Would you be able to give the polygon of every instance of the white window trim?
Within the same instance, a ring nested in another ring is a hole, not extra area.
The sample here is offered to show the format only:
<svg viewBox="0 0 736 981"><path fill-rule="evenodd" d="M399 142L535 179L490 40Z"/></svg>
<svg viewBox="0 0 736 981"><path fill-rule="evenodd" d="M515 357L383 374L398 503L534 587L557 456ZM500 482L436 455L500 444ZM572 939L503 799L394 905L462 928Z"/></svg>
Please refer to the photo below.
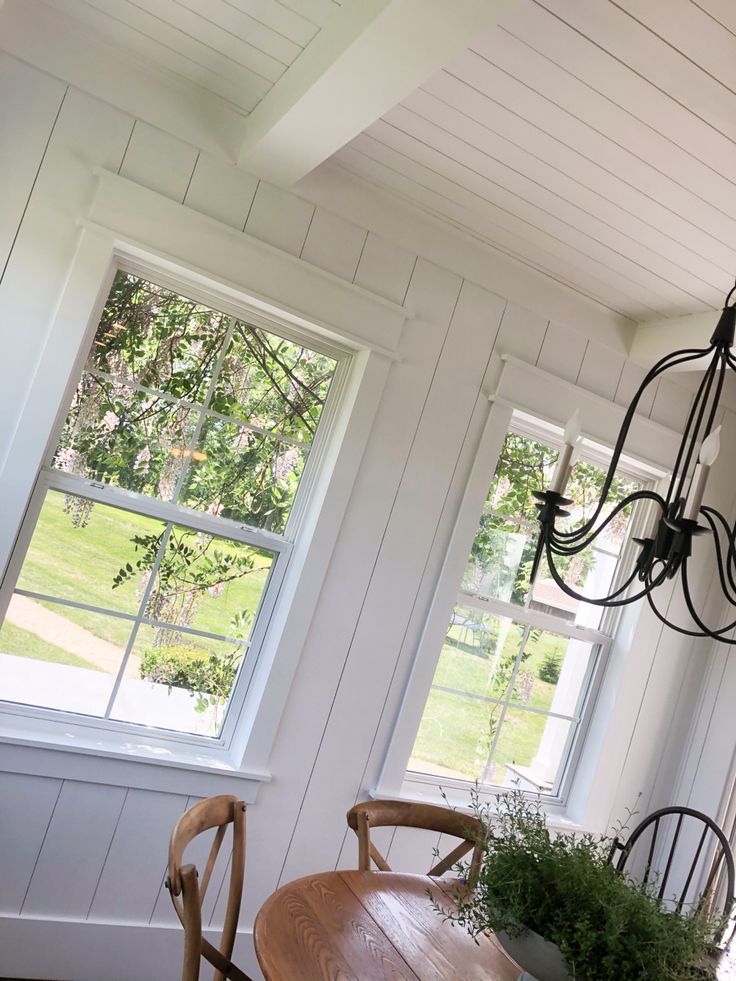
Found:
<svg viewBox="0 0 736 981"><path fill-rule="evenodd" d="M445 795L453 806L467 807L467 782L406 774L406 769L433 680L451 610L455 606L460 583L492 476L515 411L538 422L539 436L553 445L560 442L563 427L576 408L580 410L588 456L604 459L616 440L626 409L518 359L505 355L496 392L488 398L491 403L457 513L444 516L448 523L454 521L449 544L429 607L429 612L416 641L415 654L377 782L368 792L374 797L393 797L413 801L441 801ZM639 415L632 424L627 450L636 454L636 459L627 457L627 469L649 482L661 480L675 455L681 435ZM582 753L595 704L605 680L604 670L598 672L588 696L589 704L557 799L547 798L544 806L563 826L580 827L578 822L566 822L566 805L575 780L575 764ZM481 798L491 801L498 790L483 792Z"/></svg>
<svg viewBox="0 0 736 981"><path fill-rule="evenodd" d="M328 402L324 427L328 432L300 498L309 502L286 526L290 542L279 550L292 553L280 564L283 577L274 606L259 618L261 651L242 690L242 699L229 710L229 738L215 740L107 723L5 704L0 707L0 758L3 764L23 747L30 767L37 759L39 775L49 768L45 754L52 753L54 775L76 777L86 766L92 778L102 764L109 783L117 766L129 786L146 786L151 780L151 764L168 768L174 789L188 786L188 769L244 780L253 786L269 777L267 761L345 510L407 314L403 308L366 291L115 175L103 174L80 238L78 248L26 401L0 473L0 489L7 519L0 530L0 569L9 570L18 534L44 462L55 445L84 362L88 343L95 330L117 267L135 270L164 285L181 284L183 291L225 312L240 315L278 333L317 337L321 349L332 347L350 357L349 369L334 381L340 389ZM295 521L301 530L296 545L291 545ZM28 756L29 745L40 751Z"/></svg>

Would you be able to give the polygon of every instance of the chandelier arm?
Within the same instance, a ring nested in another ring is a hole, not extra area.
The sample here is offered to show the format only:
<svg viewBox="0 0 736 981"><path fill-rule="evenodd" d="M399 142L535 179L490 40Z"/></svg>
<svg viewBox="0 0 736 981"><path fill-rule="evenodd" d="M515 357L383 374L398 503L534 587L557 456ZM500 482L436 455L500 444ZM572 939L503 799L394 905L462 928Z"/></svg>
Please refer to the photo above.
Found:
<svg viewBox="0 0 736 981"><path fill-rule="evenodd" d="M667 504L684 496L684 487L693 457L697 437L707 408L711 390L721 356L721 351L717 350L701 380L691 406L672 473L666 498Z"/></svg>
<svg viewBox="0 0 736 981"><path fill-rule="evenodd" d="M687 571L688 561L684 559L682 565L682 569L681 573L683 592L689 612L693 619L700 629L704 631L704 635L718 640L722 640L722 635L731 632L736 626L736 620L720 628L713 630L707 627L702 621L696 610L690 593L689 582ZM731 641L731 643L736 643L736 638Z"/></svg>
<svg viewBox="0 0 736 981"><path fill-rule="evenodd" d="M714 538L717 563L722 586L728 600L732 605L736 605L736 580L734 576L734 568L736 564L736 552L731 531L725 518L717 510L703 505L701 512L712 530ZM728 543L728 550L725 563L721 554L720 543L716 519L724 529ZM728 588L729 584L732 592L730 595Z"/></svg>
<svg viewBox="0 0 736 981"><path fill-rule="evenodd" d="M700 359L709 354L717 347L712 343L706 348L698 348L686 349L666 355L651 368L634 395L628 407L612 453L610 464L602 488L597 506L591 517L581 528L581 533L587 533L594 525L605 503L610 487L614 480L620 457L639 401L648 385L657 377L665 371L675 366Z"/></svg>
<svg viewBox="0 0 736 981"><path fill-rule="evenodd" d="M628 587L637 575L637 568L633 571L623 587L621 587L609 596L604 598L592 599L572 589L560 576L553 563L549 543L547 543L546 554L548 566L554 580L561 590L574 599L594 605L616 607L629 604L642 598L653 588L662 584L667 577L668 567L667 563L663 563L663 568L658 578L647 584L646 588L628 597L619 600L613 598L620 595L623 590Z"/></svg>
<svg viewBox="0 0 736 981"><path fill-rule="evenodd" d="M699 638L709 635L700 631L695 631L681 627L669 621L657 608L652 597L652 593L648 591L646 595L647 600L651 609L662 624L684 635Z"/></svg>
<svg viewBox="0 0 736 981"><path fill-rule="evenodd" d="M590 538L581 548L586 547L593 542L621 510L638 500L655 500L660 506L664 512L666 505L664 498L654 490L643 489L632 493L620 501L598 527L590 534ZM564 531L556 531L553 524L551 530L551 539L557 544L573 544L590 532L585 524L568 532Z"/></svg>

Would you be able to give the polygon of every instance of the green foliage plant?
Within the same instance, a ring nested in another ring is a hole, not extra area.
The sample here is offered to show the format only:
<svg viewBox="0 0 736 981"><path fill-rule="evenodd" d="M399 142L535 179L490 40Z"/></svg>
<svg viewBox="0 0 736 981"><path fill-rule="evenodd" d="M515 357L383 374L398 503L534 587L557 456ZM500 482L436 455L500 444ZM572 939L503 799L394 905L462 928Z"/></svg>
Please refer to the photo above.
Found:
<svg viewBox="0 0 736 981"><path fill-rule="evenodd" d="M200 648L175 645L161 647L151 647L144 650L141 657L140 674L142 679L186 690L195 698L195 709L201 713L211 706L216 711L223 707L229 696L242 656L242 651L238 648L227 654L216 654Z"/></svg>
<svg viewBox="0 0 736 981"><path fill-rule="evenodd" d="M639 978L654 981L686 981L704 976L701 964L708 951L708 940L718 926L692 911L680 915L670 910L652 891L615 870L608 860L612 838L603 835L550 833L539 799L530 798L516 788L498 795L493 806L480 802L477 791L473 793L472 809L487 830L483 843L483 860L474 887L458 894L456 909L435 908L446 918L466 928L472 936L493 932L519 936L529 929L558 946L567 963L569 974L578 981L632 981ZM467 878L468 866L457 867Z"/></svg>
<svg viewBox="0 0 736 981"><path fill-rule="evenodd" d="M562 662L562 657L554 652L550 651L544 657L538 671L538 676L541 680L550 684L556 684L559 678Z"/></svg>

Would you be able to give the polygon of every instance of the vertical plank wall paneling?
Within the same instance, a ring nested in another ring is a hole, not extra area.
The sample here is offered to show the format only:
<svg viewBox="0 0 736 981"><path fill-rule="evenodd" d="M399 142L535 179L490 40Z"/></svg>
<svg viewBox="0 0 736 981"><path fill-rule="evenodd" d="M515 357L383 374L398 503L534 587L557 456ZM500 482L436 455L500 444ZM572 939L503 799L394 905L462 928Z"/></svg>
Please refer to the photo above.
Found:
<svg viewBox="0 0 736 981"><path fill-rule="evenodd" d="M127 793L123 788L65 780L31 877L21 913L30 916L50 916L63 910L65 917L83 919L87 917L101 870L107 856Z"/></svg>
<svg viewBox="0 0 736 981"><path fill-rule="evenodd" d="M0 863L2 870L0 877L0 912L15 915L19 913L58 799L62 784L61 780L34 777L12 773L0 773Z"/></svg>
<svg viewBox="0 0 736 981"><path fill-rule="evenodd" d="M67 88L63 83L39 72L27 65L0 53L0 90L9 92L18 91L24 93L24 100L4 99L0 101L0 133L12 135L12 139L4 138L0 154L0 279L31 192L53 126Z"/></svg>
<svg viewBox="0 0 736 981"><path fill-rule="evenodd" d="M137 120L119 170L121 176L146 186L178 202L183 202L193 174L198 154L197 150L178 139L144 122Z"/></svg>
<svg viewBox="0 0 736 981"><path fill-rule="evenodd" d="M8 372L0 394L0 418L9 421L15 418L31 383L38 353L45 340L79 234L75 219L86 211L94 186L93 168L99 166L118 171L134 122L129 116L75 90L69 90L51 136L0 287L0 320L7 350L11 339L15 370ZM7 423L0 435L0 466L4 459L12 432ZM21 102L20 91L4 92L4 99Z"/></svg>
<svg viewBox="0 0 736 981"><path fill-rule="evenodd" d="M91 198L94 166L109 168L330 272L407 307L415 316L407 323L336 545L328 574L304 646L271 761L274 781L264 785L250 810L244 927L281 878L356 860L356 841L345 835L344 812L364 791L380 764L395 709L396 684L408 672L416 630L430 597L417 592L426 570L436 573L459 497L456 475L468 469L478 435L483 390L492 389L500 353L509 353L558 373L622 404L640 377L640 369L564 324L546 320L433 263L402 246L303 198L260 181L73 89L67 93L56 120L65 87L10 60L15 86L0 93L0 117L13 123L14 102L32 107L13 154L12 206L3 213L0 242L16 240L0 290L0 323L12 332L13 369L0 397L4 420L13 420L31 383L36 355L45 339L78 236L75 222ZM0 838L13 863L0 884L1 910L11 916L62 918L165 928L174 918L163 884L168 834L187 802L183 795L5 774L0 774L0 813L13 830L10 842ZM409 832L384 832L379 840L397 866L423 870L431 859L431 844ZM688 396L677 388L642 408L662 421L673 420ZM204 920L219 923L224 907L224 862L207 899ZM638 750L648 741L637 731L631 749L640 756L632 786L651 772L653 760ZM94 980L80 948L77 981ZM657 683L669 697L673 687L657 675ZM208 843L200 843L193 857L200 862ZM199 797L194 772L189 802Z"/></svg>
<svg viewBox="0 0 736 981"><path fill-rule="evenodd" d="M334 826L336 839L344 833L344 813L360 791L360 782L378 719L396 664L415 592L421 577L467 423L479 389L503 312L504 302L472 284L464 283L458 296L417 431L413 439L402 480L389 517L382 546L349 648L344 674L326 726L325 734L302 810L300 829L293 840L284 874L287 879L301 875L310 857L305 847L310 828L321 820L323 827ZM338 784L327 776L340 770L346 757L354 761L354 771ZM334 844L325 849L324 861L335 861ZM448 413L447 406L454 402L460 411Z"/></svg>

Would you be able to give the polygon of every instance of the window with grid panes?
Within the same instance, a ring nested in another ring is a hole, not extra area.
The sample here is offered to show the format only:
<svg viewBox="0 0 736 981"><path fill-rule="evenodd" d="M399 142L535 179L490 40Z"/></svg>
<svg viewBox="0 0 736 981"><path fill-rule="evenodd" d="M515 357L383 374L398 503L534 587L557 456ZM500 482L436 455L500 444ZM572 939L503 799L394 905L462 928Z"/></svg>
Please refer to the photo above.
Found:
<svg viewBox="0 0 736 981"><path fill-rule="evenodd" d="M4 616L0 633L0 700L48 710L211 737L219 736L236 684L246 684L253 667L256 640L263 632L298 523L297 513L341 354L284 328L284 337L259 323L220 312L131 273L117 272L58 442L42 472L2 592Z"/></svg>
<svg viewBox="0 0 736 981"><path fill-rule="evenodd" d="M548 795L557 794L582 724L592 687L607 650L614 618L602 608L574 600L555 583L543 561L534 586L529 585L530 570L537 539L537 513L533 491L549 484L558 453L539 436L515 430L507 435L486 498L407 769L409 778L478 783L483 786L514 786ZM618 573L627 538L629 514L624 512L609 525L607 534L586 551L561 564L565 582L591 596L603 595ZM567 494L577 502L568 520L577 524L586 518L596 503L606 468L583 457L573 468ZM621 473L615 481L607 508L640 484L635 477Z"/></svg>

